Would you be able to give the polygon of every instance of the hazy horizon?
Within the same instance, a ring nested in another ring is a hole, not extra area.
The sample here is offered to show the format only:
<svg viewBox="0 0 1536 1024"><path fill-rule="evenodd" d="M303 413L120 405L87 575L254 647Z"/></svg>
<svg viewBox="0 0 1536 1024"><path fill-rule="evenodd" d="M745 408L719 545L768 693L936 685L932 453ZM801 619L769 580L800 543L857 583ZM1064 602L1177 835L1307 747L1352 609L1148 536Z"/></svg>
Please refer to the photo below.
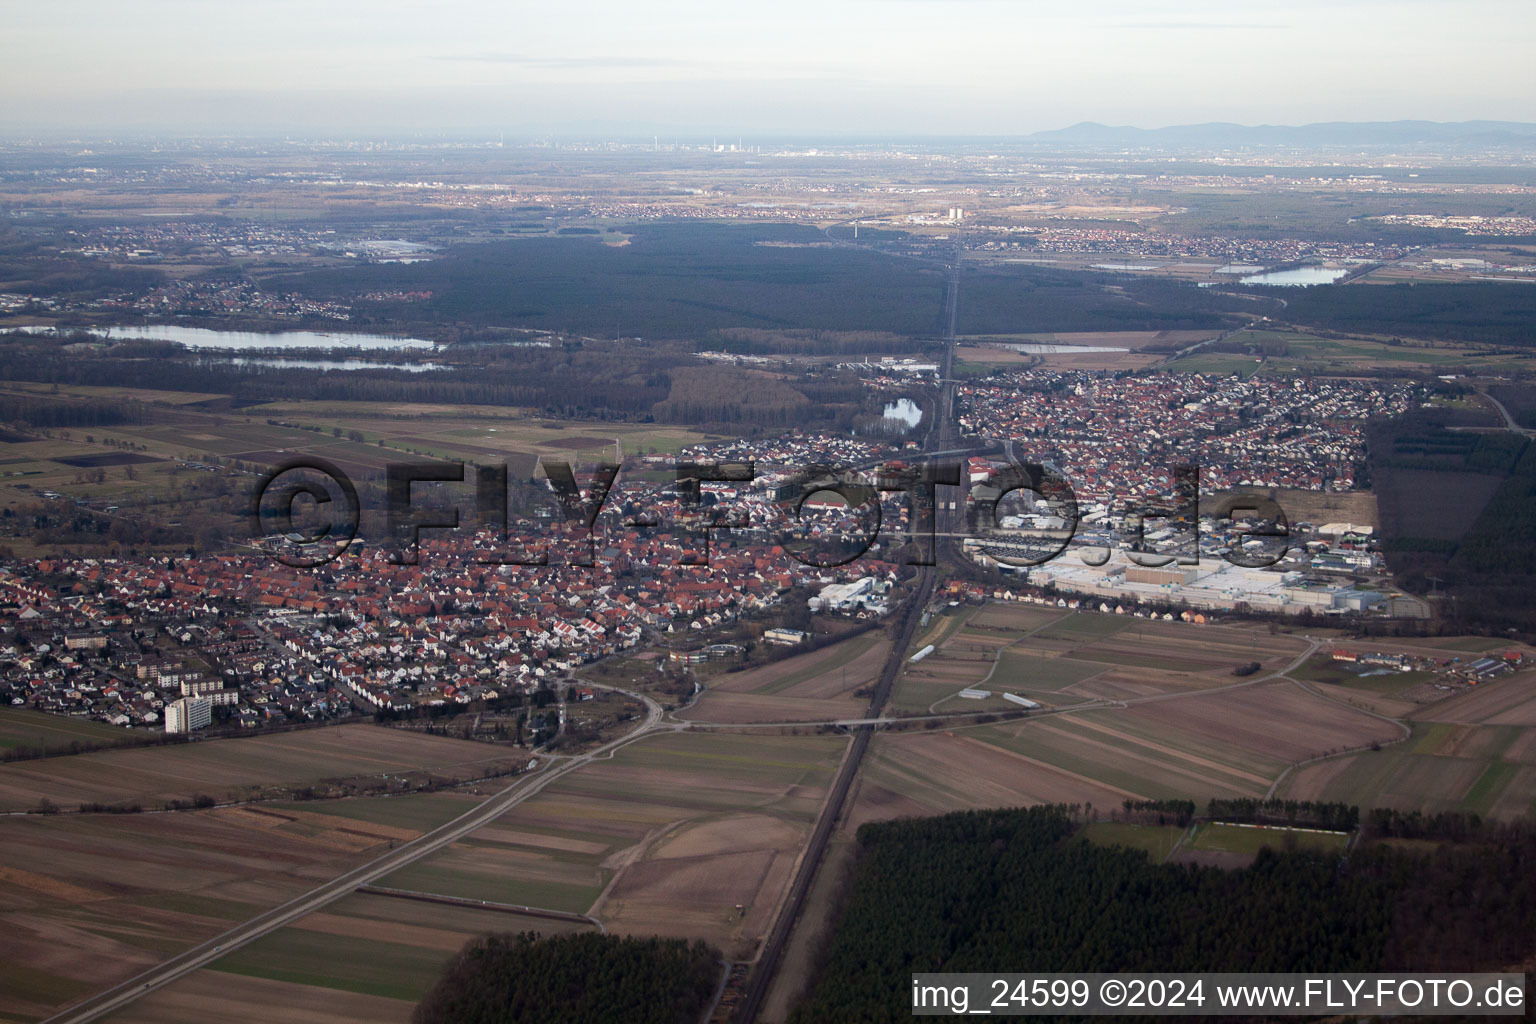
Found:
<svg viewBox="0 0 1536 1024"><path fill-rule="evenodd" d="M831 4L792 0L768 10L719 8L690 0L637 7L600 0L560 8L465 1L428 11L391 0L340 3L314 11L290 0L239 8L160 0L129 6L87 0L11 8L11 53L0 73L0 128L185 132L622 133L1018 136L1086 121L1147 127L1220 121L1291 125L1331 121L1536 121L1536 76L1528 55L1536 34L1536 9L1515 0L1477 0L1452 7L1420 0L1306 0L1287 6L1114 0L1086 12L1058 4L1003 0L852 0Z"/></svg>

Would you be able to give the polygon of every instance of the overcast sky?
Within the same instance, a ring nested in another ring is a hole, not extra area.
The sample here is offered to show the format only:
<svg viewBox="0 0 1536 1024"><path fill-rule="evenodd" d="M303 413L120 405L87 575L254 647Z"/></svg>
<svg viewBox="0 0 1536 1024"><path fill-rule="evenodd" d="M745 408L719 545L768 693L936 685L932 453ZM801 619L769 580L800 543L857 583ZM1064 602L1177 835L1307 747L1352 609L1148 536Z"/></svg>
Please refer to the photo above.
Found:
<svg viewBox="0 0 1536 1024"><path fill-rule="evenodd" d="M1536 0L1172 0L1045 2L1041 0L777 0L770 4L588 0L450 2L229 2L218 0L6 0L0 8L5 40L0 69L0 127L415 131L702 133L1016 134L1088 120L1148 127L1213 120L1292 124L1326 120L1536 120Z"/></svg>

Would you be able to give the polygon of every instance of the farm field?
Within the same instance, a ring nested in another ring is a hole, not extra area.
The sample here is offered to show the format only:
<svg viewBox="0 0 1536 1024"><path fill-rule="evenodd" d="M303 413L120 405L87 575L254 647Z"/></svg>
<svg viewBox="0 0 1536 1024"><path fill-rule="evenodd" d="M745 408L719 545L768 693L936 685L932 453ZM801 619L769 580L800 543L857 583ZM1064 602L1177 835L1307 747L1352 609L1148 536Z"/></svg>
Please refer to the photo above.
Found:
<svg viewBox="0 0 1536 1024"><path fill-rule="evenodd" d="M1070 613L1036 607L993 604L971 615L963 624L935 632L936 650L921 662L904 666L891 700L896 710L995 710L1011 707L995 696L982 703L954 697L962 687L1013 692L1048 705L1074 704L1093 699L1117 700L1232 685L1234 668L1257 661L1265 674L1283 668L1306 650L1305 642L1292 636L1249 627L1196 625L1086 612Z"/></svg>
<svg viewBox="0 0 1536 1024"><path fill-rule="evenodd" d="M869 702L853 692L876 681L892 646L878 629L818 649L740 672L718 672L707 677L704 690L692 707L678 714L691 722L734 723L773 722L822 722L831 718L857 717Z"/></svg>
<svg viewBox="0 0 1536 1024"><path fill-rule="evenodd" d="M524 759L512 748L358 724L304 730L289 733L194 742L163 747L111 750L71 756L0 764L0 810L31 810L45 800L66 809L84 802L118 803L137 802L152 809L171 799L187 800L204 793L222 802L266 795L327 780L417 772L469 778Z"/></svg>
<svg viewBox="0 0 1536 1024"><path fill-rule="evenodd" d="M25 815L0 818L0 847L6 851L0 882L0 1020L36 1020L309 889L339 873L476 806L476 797L438 793L337 802L345 813L331 814L329 802L310 802L300 811L267 806L133 815Z"/></svg>
<svg viewBox="0 0 1536 1024"><path fill-rule="evenodd" d="M876 737L859 791L858 821L931 813L968 807L999 807L1045 802L1090 803L1101 808L1117 806L1126 799L1189 798L1199 802L1214 796L1262 797L1287 765L1332 751L1388 742L1402 734L1394 724L1319 697L1286 682L1269 682L1206 693L1197 691L1131 705L1033 716L971 727L883 733Z"/></svg>
<svg viewBox="0 0 1536 1024"><path fill-rule="evenodd" d="M44 713L24 708L2 707L0 711L0 751L68 751L73 744L110 745L126 742L137 738L134 734L101 722Z"/></svg>
<svg viewBox="0 0 1536 1024"><path fill-rule="evenodd" d="M1040 803L1091 803L1099 807L1115 807L1142 794L1103 783L1030 756L995 746L963 729L876 734L856 784L850 820L852 828L869 821L939 814L961 809L1016 806Z"/></svg>
<svg viewBox="0 0 1536 1024"><path fill-rule="evenodd" d="M1500 372L1530 364L1517 356L1494 353L1484 347L1413 341L1395 343L1385 338L1324 338L1301 331L1250 328L1236 333L1228 340L1263 347L1269 352L1262 361L1246 353L1198 351L1162 365L1161 369L1177 372L1238 373L1245 377L1255 372L1268 376L1289 376L1301 373L1346 375L1365 371L1426 369L1444 372L1447 367L1461 373Z"/></svg>
<svg viewBox="0 0 1536 1024"><path fill-rule="evenodd" d="M678 732L637 741L563 779L466 838L380 882L392 888L590 914L603 920L610 931L704 937L732 955L749 955L767 928L847 743L843 737Z"/></svg>
<svg viewBox="0 0 1536 1024"><path fill-rule="evenodd" d="M1475 724L1504 725L1529 727L1536 726L1536 670L1529 669L1482 683L1473 689L1430 705L1415 713L1415 717L1430 721Z"/></svg>
<svg viewBox="0 0 1536 1024"><path fill-rule="evenodd" d="M205 969L142 997L124 1009L104 1019L115 1024L204 1024L210 1020L275 1024L409 1024L416 1002L223 971Z"/></svg>
<svg viewBox="0 0 1536 1024"><path fill-rule="evenodd" d="M868 703L853 692L876 681L891 646L878 629L846 639L817 650L744 671L711 675L697 703L679 714L685 720L714 723L744 723L778 721L816 721L860 715Z"/></svg>
<svg viewBox="0 0 1536 1024"><path fill-rule="evenodd" d="M1536 733L1520 725L1481 725L1417 721L1407 742L1304 766L1289 774L1275 795L1288 799L1344 800L1367 808L1380 806L1434 813L1445 811L1467 811L1487 817L1509 818L1536 813Z"/></svg>

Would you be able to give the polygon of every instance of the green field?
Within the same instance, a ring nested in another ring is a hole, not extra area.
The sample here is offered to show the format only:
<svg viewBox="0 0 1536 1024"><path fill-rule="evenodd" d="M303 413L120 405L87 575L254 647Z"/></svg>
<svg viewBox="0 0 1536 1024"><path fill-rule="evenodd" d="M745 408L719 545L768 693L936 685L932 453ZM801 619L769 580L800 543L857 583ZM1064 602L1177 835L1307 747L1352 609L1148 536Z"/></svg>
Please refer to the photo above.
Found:
<svg viewBox="0 0 1536 1024"><path fill-rule="evenodd" d="M1335 800L1358 804L1363 808L1382 806L1432 813L1462 811L1503 818L1536 813L1536 765L1529 762L1529 754L1512 758L1508 754L1524 731L1519 726L1468 726L1445 723L1412 723L1412 736L1405 742L1353 755L1325 767L1309 766L1287 777L1278 797Z"/></svg>
<svg viewBox="0 0 1536 1024"><path fill-rule="evenodd" d="M607 872L581 871L581 879L565 882L511 875L498 877L493 873L466 869L460 870L423 860L391 874L381 884L390 888L575 913L584 913L594 903L611 874ZM469 841L454 844L454 849L465 853L486 848ZM578 866L572 864L573 877Z"/></svg>
<svg viewBox="0 0 1536 1024"><path fill-rule="evenodd" d="M274 809L300 811L428 832L464 814L479 803L479 798L447 792L296 802L277 802L265 805Z"/></svg>
<svg viewBox="0 0 1536 1024"><path fill-rule="evenodd" d="M1261 796L1267 786L1258 780L1275 775L1283 766L1279 761L1209 739L1160 729L1154 733L1123 715L1094 711L984 727L969 733L976 738L1077 775L1146 797L1176 799L1197 795ZM1110 735L1091 727L1100 723L1116 730Z"/></svg>
<svg viewBox="0 0 1536 1024"><path fill-rule="evenodd" d="M1138 621L1132 616L1126 615L1120 616L1095 612L1080 612L1064 616L1036 634L1040 638L1053 639L1084 640L1099 639L1118 633Z"/></svg>
<svg viewBox="0 0 1536 1024"><path fill-rule="evenodd" d="M1114 822L1098 822L1085 826L1079 833L1080 838L1102 845L1122 846L1146 851L1152 862L1159 863L1167 859L1177 845L1185 830L1175 826L1144 825Z"/></svg>
<svg viewBox="0 0 1536 1024"><path fill-rule="evenodd" d="M1035 693L1056 693L1068 686L1103 671L1102 667L1085 661L1063 658L1050 658L1019 651L1003 650L997 668L989 683L1009 689Z"/></svg>
<svg viewBox="0 0 1536 1024"><path fill-rule="evenodd" d="M112 745L129 742L143 736L99 722L43 713L23 708L3 707L0 711L0 750L42 750L50 752L69 751L71 744Z"/></svg>
<svg viewBox="0 0 1536 1024"><path fill-rule="evenodd" d="M1198 826L1189 843L1190 849L1238 853L1256 853L1265 846L1281 849L1293 843L1297 848L1340 853L1346 849L1350 838L1348 833L1324 832L1278 827L1248 827L1218 823L1206 823Z"/></svg>
<svg viewBox="0 0 1536 1024"><path fill-rule="evenodd" d="M405 1000L418 1001L436 981L442 966L452 954L387 941L332 935L289 927L263 937L210 965L211 970Z"/></svg>
<svg viewBox="0 0 1536 1024"><path fill-rule="evenodd" d="M790 674L752 692L767 695L776 694L806 680L838 671L866 652L882 638L878 631L871 631L838 644L835 651L830 655Z"/></svg>

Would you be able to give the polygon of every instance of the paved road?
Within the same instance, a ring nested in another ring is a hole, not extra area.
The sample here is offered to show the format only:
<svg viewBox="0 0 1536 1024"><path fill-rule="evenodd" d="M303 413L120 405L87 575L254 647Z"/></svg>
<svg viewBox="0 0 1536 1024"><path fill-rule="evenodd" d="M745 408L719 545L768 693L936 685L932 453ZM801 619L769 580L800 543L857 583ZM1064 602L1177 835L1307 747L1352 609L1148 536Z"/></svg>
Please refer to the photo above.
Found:
<svg viewBox="0 0 1536 1024"><path fill-rule="evenodd" d="M1536 430L1521 427L1504 404L1485 390L1477 393L1493 404L1493 405L1503 418L1506 430L1529 437L1536 436Z"/></svg>
<svg viewBox="0 0 1536 1024"><path fill-rule="evenodd" d="M83 1024L120 1009L149 992L166 985L225 956L232 951L274 931L457 840L494 820L497 816L538 793L564 775L656 729L661 724L662 706L644 695L632 694L647 704L647 718L635 731L582 755L558 759L538 758L546 766L532 775L521 776L500 793L452 821L330 881L47 1019L43 1024Z"/></svg>

